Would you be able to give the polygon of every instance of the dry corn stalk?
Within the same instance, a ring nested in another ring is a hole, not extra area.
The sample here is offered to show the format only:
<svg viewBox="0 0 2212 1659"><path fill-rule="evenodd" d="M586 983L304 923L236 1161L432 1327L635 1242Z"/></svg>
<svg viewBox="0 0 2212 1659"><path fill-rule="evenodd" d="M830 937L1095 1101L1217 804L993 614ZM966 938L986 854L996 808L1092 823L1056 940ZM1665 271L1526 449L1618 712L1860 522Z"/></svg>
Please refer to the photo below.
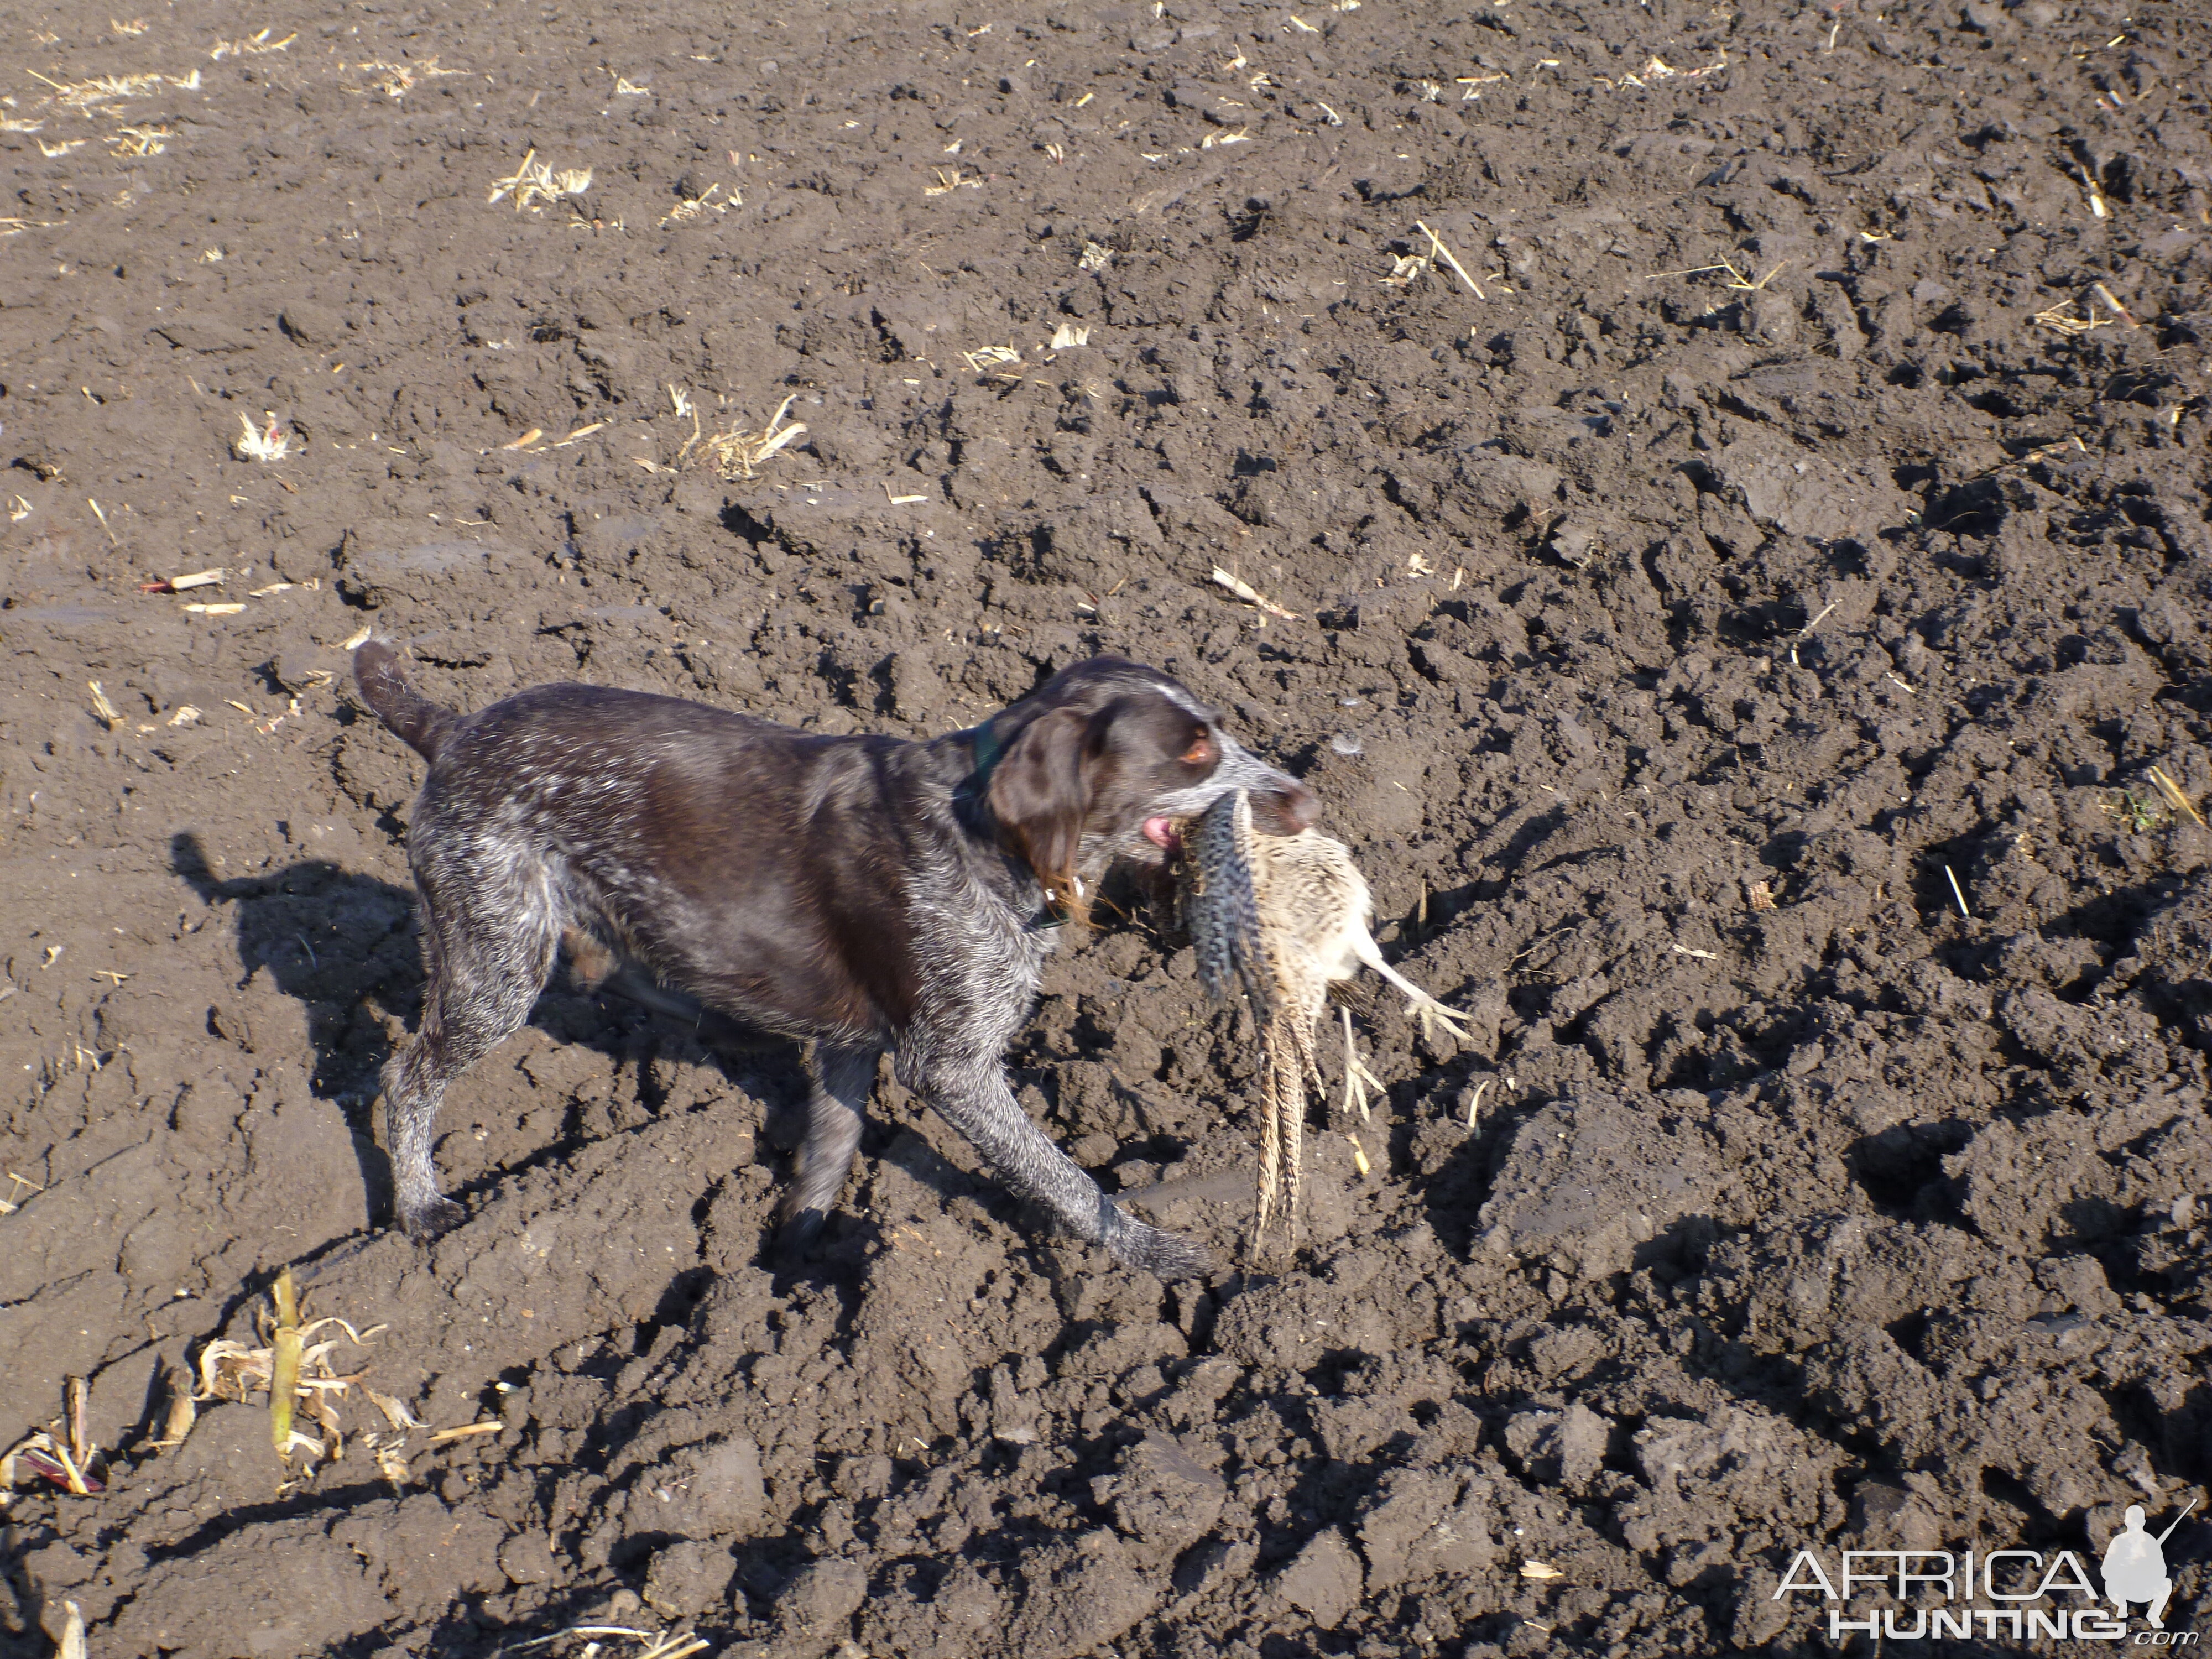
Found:
<svg viewBox="0 0 2212 1659"><path fill-rule="evenodd" d="M385 1328L379 1325L362 1333L336 1316L305 1322L301 1295L288 1267L270 1288L274 1315L266 1346L256 1347L227 1338L209 1342L198 1356L199 1399L243 1401L258 1389L269 1391L271 1443L288 1468L295 1450L306 1457L302 1473L312 1473L316 1462L342 1455L343 1443L334 1402L360 1381L363 1372L343 1376L333 1371L329 1358L338 1339L313 1340L323 1330L335 1326L357 1347ZM322 1432L318 1437L304 1434L295 1426L301 1401Z"/></svg>
<svg viewBox="0 0 2212 1659"><path fill-rule="evenodd" d="M3 1505L20 1474L29 1473L76 1496L89 1496L104 1491L104 1483L93 1468L99 1449L80 1440L74 1452L68 1442L44 1431L33 1432L0 1456L0 1505Z"/></svg>
<svg viewBox="0 0 2212 1659"><path fill-rule="evenodd" d="M296 1288L289 1267L283 1270L271 1291L277 1322L271 1340L270 1376L271 1438L280 1460L288 1463L294 1437L292 1431L295 1400L298 1394L304 1341L300 1319Z"/></svg>
<svg viewBox="0 0 2212 1659"><path fill-rule="evenodd" d="M1243 579L1217 566L1211 572L1211 580L1236 597L1268 614L1286 620L1297 620L1297 614L1285 608L1266 597Z"/></svg>
<svg viewBox="0 0 2212 1659"><path fill-rule="evenodd" d="M155 1449L167 1449L182 1443L196 1423L197 1413L192 1376L189 1370L179 1368L171 1370L167 1378L168 1401L162 1437L152 1443Z"/></svg>

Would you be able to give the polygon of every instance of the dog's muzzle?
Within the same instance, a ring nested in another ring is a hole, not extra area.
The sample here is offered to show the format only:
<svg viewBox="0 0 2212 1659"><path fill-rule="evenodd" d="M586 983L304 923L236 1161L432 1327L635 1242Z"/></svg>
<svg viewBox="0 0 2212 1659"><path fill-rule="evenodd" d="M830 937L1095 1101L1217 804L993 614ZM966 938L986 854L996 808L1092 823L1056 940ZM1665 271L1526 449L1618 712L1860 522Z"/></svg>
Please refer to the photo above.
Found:
<svg viewBox="0 0 2212 1659"><path fill-rule="evenodd" d="M1318 797L1299 781L1263 762L1224 735L1221 737L1222 759L1212 779L1209 801L1231 789L1243 789L1252 794L1255 827L1264 833L1279 836L1295 836L1316 823L1321 811Z"/></svg>
<svg viewBox="0 0 2212 1659"><path fill-rule="evenodd" d="M1228 792L1242 789L1251 794L1255 827L1264 834L1296 836L1318 821L1321 807L1317 796L1299 781L1263 762L1224 733L1218 736L1222 756L1213 773L1203 782L1161 804L1161 816L1146 820L1143 835L1164 849L1174 850L1170 823L1176 819L1197 817Z"/></svg>

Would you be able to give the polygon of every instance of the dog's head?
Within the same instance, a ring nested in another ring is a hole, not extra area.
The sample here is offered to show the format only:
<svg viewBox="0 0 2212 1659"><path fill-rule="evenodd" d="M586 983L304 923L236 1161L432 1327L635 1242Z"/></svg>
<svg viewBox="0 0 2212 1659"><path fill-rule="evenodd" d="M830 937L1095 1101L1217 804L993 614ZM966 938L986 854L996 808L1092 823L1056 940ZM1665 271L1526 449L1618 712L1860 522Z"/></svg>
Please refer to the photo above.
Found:
<svg viewBox="0 0 2212 1659"><path fill-rule="evenodd" d="M998 747L981 798L1005 844L1030 865L1056 908L1080 920L1086 913L1090 885L1115 857L1158 866L1174 848L1173 822L1200 814L1224 793L1241 788L1253 794L1255 827L1264 833L1294 836L1318 817L1319 801L1305 785L1252 756L1223 729L1218 714L1165 674L1116 658L1100 657L1072 666L990 722L978 747Z"/></svg>

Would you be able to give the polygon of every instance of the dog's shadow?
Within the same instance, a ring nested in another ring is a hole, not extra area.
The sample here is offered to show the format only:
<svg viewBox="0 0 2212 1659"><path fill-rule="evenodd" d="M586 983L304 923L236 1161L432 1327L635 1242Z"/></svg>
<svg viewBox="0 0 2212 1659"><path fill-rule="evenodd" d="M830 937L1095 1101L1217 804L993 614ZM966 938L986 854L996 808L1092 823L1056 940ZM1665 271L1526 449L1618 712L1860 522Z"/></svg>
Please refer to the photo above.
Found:
<svg viewBox="0 0 2212 1659"><path fill-rule="evenodd" d="M171 838L171 867L205 904L231 906L244 986L263 973L277 989L303 1003L315 1056L313 1085L317 1094L342 1099L356 1091L374 1092L378 1071L389 1053L383 1025L365 1006L372 994L397 1012L419 1005L422 980L411 891L316 858L244 877L219 877L195 834L181 831Z"/></svg>
<svg viewBox="0 0 2212 1659"><path fill-rule="evenodd" d="M384 1024L370 1009L371 997L398 1012L419 1005L422 975L413 922L412 892L317 858L243 877L220 876L196 834L180 831L170 840L171 869L210 908L229 907L241 969L241 989L259 975L303 1006L314 1058L310 1084L314 1094L338 1103L351 1134L372 1212L388 1212L392 1192L388 1161L375 1142L371 1115L382 1066L390 1053ZM254 1040L241 1012L218 1007L209 1016L218 1034L250 1043Z"/></svg>
<svg viewBox="0 0 2212 1659"><path fill-rule="evenodd" d="M392 1051L383 1012L416 1024L424 983L412 890L315 858L243 877L219 876L196 835L180 831L171 841L171 868L206 904L230 906L244 986L259 975L303 1006L313 1053L313 1091L338 1104L351 1133L372 1215L390 1215L393 1190L388 1158L377 1140L374 1111L383 1066ZM569 987L564 969L557 969L531 1020L563 1042L580 1042L623 1064L675 1049L691 1036L681 1019L612 996L596 996ZM807 1086L793 1044L748 1042L746 1034L730 1030L708 1055L736 1084L767 1103L766 1138L788 1150L804 1135ZM251 1039L247 1031L221 1030L234 1015L219 1007L210 1015L222 1036Z"/></svg>

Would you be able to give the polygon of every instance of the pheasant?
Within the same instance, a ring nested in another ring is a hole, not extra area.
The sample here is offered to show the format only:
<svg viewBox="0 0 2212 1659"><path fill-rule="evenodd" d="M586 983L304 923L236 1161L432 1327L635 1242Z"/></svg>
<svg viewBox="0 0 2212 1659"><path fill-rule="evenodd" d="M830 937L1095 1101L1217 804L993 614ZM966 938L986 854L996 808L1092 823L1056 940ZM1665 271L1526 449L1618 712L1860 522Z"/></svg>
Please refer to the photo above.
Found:
<svg viewBox="0 0 2212 1659"><path fill-rule="evenodd" d="M1346 845L1310 829L1291 837L1255 834L1249 795L1235 791L1184 827L1177 886L1181 911L1194 946L1201 982L1218 1000L1243 988L1261 1032L1261 1138L1255 1241L1265 1234L1280 1195L1285 1221L1296 1224L1308 1083L1322 1091L1315 1037L1329 985L1370 966L1409 998L1409 1010L1430 1033L1438 1025L1463 1036L1465 1018L1407 981L1384 962L1369 931L1372 897ZM1358 1060L1346 1010L1346 1100L1367 1116L1365 1088L1380 1086Z"/></svg>

